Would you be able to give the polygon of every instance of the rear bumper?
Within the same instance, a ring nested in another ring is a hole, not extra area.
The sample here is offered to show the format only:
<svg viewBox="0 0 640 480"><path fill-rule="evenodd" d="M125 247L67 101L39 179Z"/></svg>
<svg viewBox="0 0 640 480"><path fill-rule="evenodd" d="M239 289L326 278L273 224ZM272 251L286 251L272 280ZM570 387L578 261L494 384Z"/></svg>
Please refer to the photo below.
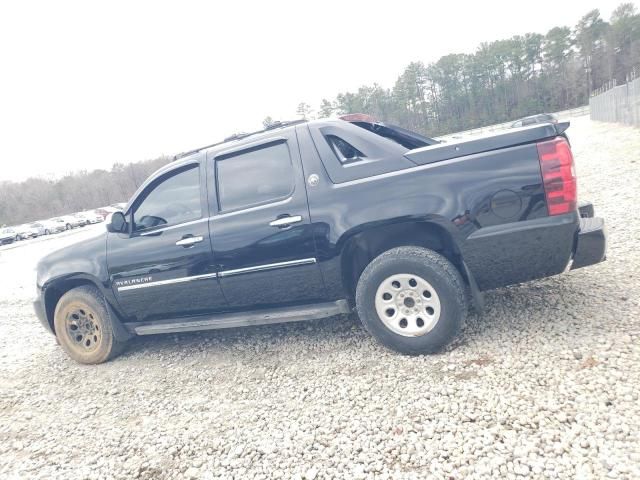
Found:
<svg viewBox="0 0 640 480"><path fill-rule="evenodd" d="M597 217L582 217L580 220L580 225L576 240L571 270L601 262L606 259L606 231L604 223L604 219Z"/></svg>
<svg viewBox="0 0 640 480"><path fill-rule="evenodd" d="M524 221L484 227L471 234L461 246L462 255L465 263L475 279L480 291L482 291L560 274L570 269L575 269L601 262L606 259L606 232L603 219L593 216L593 206L585 201L577 211L562 215L545 217Z"/></svg>
<svg viewBox="0 0 640 480"><path fill-rule="evenodd" d="M594 217L594 208L592 203L587 201L580 201L578 204L578 208L580 217L585 218L589 218Z"/></svg>

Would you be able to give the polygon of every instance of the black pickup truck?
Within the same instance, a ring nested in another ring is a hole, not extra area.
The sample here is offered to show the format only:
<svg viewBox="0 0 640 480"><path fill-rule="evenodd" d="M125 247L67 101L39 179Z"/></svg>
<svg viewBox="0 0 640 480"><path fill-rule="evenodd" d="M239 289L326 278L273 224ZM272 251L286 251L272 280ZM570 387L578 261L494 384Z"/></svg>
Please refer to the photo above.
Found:
<svg viewBox="0 0 640 480"><path fill-rule="evenodd" d="M76 361L96 364L116 356L133 335L192 331L313 319L356 311L366 329L385 346L406 354L432 353L450 342L459 330L470 302L481 309L482 291L552 275L604 261L606 243L603 220L594 216L591 204L578 207L574 163L566 131L569 123L543 124L508 130L494 135L450 142L439 142L360 114L340 119L284 123L254 134L236 135L226 141L189 152L153 174L134 195L123 212L112 213L104 234L50 254L38 263L35 310L44 327L55 334L60 345Z"/></svg>

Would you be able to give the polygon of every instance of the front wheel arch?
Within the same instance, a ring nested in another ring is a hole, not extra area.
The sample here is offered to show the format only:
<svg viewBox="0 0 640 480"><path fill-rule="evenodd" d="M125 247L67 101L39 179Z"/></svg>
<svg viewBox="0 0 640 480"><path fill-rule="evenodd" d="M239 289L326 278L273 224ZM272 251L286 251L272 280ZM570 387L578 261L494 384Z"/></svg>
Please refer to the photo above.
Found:
<svg viewBox="0 0 640 480"><path fill-rule="evenodd" d="M100 293L101 290L97 282L87 278L74 278L70 279L61 279L46 286L44 300L46 317L52 331L55 335L54 315L56 307L62 296L69 291L77 287L86 286L95 287ZM126 341L134 336L124 326L120 317L105 297L105 302L114 322L114 333L117 339L121 341Z"/></svg>
<svg viewBox="0 0 640 480"><path fill-rule="evenodd" d="M98 364L112 359L119 355L126 347L126 339L120 339L116 332L116 318L109 307L105 298L97 287L88 285L81 285L66 292L59 300L55 308L54 323L57 331L56 336L60 345L71 358L82 364Z"/></svg>

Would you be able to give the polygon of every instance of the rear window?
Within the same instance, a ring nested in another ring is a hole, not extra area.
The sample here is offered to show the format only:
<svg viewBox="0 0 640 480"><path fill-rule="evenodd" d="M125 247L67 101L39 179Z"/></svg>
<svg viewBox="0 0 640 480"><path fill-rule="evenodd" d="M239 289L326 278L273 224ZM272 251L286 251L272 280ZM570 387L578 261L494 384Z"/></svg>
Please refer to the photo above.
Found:
<svg viewBox="0 0 640 480"><path fill-rule="evenodd" d="M437 140L424 136L416 132L411 131L395 125L384 123L377 123L358 121L348 122L365 129L375 134L393 141L402 146L408 149L414 149L439 143Z"/></svg>
<svg viewBox="0 0 640 480"><path fill-rule="evenodd" d="M341 163L344 164L352 163L360 160L366 156L359 150L338 136L332 135L326 135L325 138Z"/></svg>

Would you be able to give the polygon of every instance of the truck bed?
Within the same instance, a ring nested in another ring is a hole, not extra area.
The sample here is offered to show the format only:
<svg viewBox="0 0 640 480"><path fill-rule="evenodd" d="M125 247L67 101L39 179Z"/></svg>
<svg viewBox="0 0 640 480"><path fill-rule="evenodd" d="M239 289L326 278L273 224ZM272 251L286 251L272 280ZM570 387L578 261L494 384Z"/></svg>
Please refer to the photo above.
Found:
<svg viewBox="0 0 640 480"><path fill-rule="evenodd" d="M569 122L557 124L540 124L508 130L498 133L489 133L482 135L445 142L414 149L406 153L405 157L420 165L437 162L454 158L535 142L561 134L569 127Z"/></svg>

